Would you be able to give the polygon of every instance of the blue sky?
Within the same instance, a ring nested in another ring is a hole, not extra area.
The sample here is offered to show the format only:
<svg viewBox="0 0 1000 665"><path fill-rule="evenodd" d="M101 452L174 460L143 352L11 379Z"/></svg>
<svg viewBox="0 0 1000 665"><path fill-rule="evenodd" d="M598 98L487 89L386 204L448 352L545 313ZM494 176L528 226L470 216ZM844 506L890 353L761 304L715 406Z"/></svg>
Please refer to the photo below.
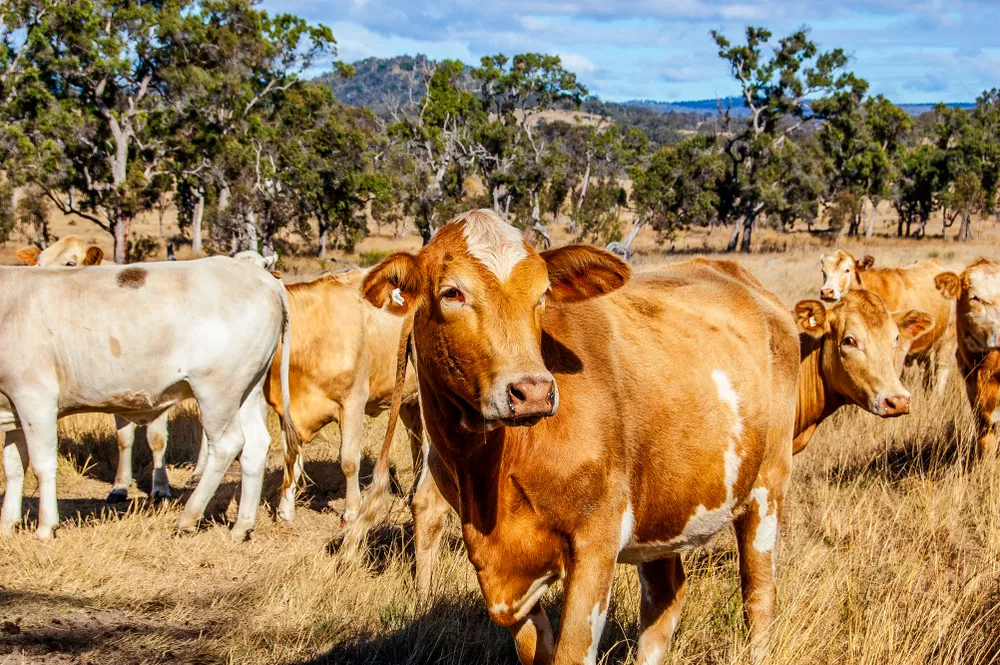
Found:
<svg viewBox="0 0 1000 665"><path fill-rule="evenodd" d="M708 32L715 29L738 41L747 24L767 26L778 38L806 24L821 48L841 47L851 55L851 70L871 82L871 92L884 94L896 102L972 101L984 89L1000 86L1000 0L827 0L823 2L784 0L576 0L510 0L265 0L262 5L271 12L290 12L331 26L338 41L340 58L348 62L367 57L423 53L434 59L455 58L472 64L485 54L537 51L558 54L595 95L614 101L643 98L669 101L714 98L737 92Z"/></svg>

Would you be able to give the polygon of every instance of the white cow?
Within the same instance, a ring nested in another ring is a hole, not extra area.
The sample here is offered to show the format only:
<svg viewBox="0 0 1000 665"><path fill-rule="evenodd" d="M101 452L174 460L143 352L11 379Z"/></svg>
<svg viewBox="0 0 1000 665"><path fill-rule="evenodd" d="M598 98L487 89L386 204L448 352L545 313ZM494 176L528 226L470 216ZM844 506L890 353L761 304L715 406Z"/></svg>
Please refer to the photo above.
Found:
<svg viewBox="0 0 1000 665"><path fill-rule="evenodd" d="M44 251L34 247L25 247L15 254L21 263L29 266L52 267L66 267L115 264L104 259L104 252L98 246L88 244L76 235L66 236L51 244ZM146 425L147 442L151 450L153 462L151 499L171 498L170 486L165 464L166 451L168 440L168 411ZM107 497L108 504L127 501L128 490L132 483L132 447L136 432L136 425L119 415L115 415L116 436L119 450L119 462L112 490Z"/></svg>
<svg viewBox="0 0 1000 665"><path fill-rule="evenodd" d="M176 524L179 531L193 531L229 465L242 450L242 496L233 538L243 540L254 525L259 495L270 437L266 427L267 404L261 391L278 344L282 340L281 381L286 391L290 330L286 294L281 282L251 263L220 257L188 262L168 262L137 265L25 270L0 266L0 347L17 351L0 357L0 432L7 432L3 455L7 486L0 518L0 534L10 534L20 521L24 471L29 460L38 481L40 501L37 536L50 538L59 522L56 497L57 417L68 414L94 411L120 414L136 424L148 424L178 402L193 397L198 401L209 454L205 472ZM297 437L286 396L283 406L286 437Z"/></svg>

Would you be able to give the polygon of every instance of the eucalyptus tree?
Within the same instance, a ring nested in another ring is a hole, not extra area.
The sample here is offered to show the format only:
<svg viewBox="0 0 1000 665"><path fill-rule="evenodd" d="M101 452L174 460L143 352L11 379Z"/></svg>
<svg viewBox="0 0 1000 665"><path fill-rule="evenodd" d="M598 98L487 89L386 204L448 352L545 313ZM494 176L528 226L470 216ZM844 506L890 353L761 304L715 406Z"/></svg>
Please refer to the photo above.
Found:
<svg viewBox="0 0 1000 665"><path fill-rule="evenodd" d="M730 119L723 133L724 152L728 159L727 171L728 189L736 194L740 213L726 250L750 252L752 232L758 217L765 210L767 203L763 189L762 176L785 142L793 139L800 128L808 122L837 117L840 96L863 94L867 84L844 69L849 58L840 48L821 53L803 29L779 40L771 55L764 54L772 33L762 27L746 27L746 44L733 45L717 31L712 32L721 57L729 64L732 75L740 86L744 105L750 117L737 123Z"/></svg>

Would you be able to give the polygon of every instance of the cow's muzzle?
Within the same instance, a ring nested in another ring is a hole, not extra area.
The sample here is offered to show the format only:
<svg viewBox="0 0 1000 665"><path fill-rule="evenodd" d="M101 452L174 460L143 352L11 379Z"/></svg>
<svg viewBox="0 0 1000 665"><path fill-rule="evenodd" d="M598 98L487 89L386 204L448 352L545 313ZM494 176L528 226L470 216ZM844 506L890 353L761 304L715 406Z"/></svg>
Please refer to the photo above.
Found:
<svg viewBox="0 0 1000 665"><path fill-rule="evenodd" d="M882 417L895 417L905 415L910 413L911 397L910 393L902 392L903 393L881 394L874 399L874 403L873 413Z"/></svg>
<svg viewBox="0 0 1000 665"><path fill-rule="evenodd" d="M836 289L830 288L822 288L820 291L820 300L827 302L836 302L840 299Z"/></svg>
<svg viewBox="0 0 1000 665"><path fill-rule="evenodd" d="M553 415L558 408L558 390L554 379L549 373L533 375L525 375L511 379L498 381L492 392L490 403L484 408L483 415L488 420L497 420L508 426L528 426L537 423L540 419Z"/></svg>

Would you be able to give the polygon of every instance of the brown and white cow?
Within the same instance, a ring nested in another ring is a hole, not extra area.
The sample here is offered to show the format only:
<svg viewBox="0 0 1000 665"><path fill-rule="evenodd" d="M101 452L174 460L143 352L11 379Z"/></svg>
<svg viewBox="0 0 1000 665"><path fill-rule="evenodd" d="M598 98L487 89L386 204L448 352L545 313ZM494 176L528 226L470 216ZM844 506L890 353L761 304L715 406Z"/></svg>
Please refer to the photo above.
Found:
<svg viewBox="0 0 1000 665"><path fill-rule="evenodd" d="M793 454L797 454L805 448L820 423L842 406L852 403L880 417L894 417L909 413L911 396L899 381L904 359L912 342L933 327L933 317L918 310L890 313L882 299L871 292L854 288L828 310L821 301L801 300L793 310L800 332L800 365ZM754 275L735 262L697 258L693 261L720 271L757 289L763 297L771 297L780 305L780 300L768 291Z"/></svg>
<svg viewBox="0 0 1000 665"><path fill-rule="evenodd" d="M820 290L820 299L826 302L837 302L853 289L863 288L881 297L890 311L920 310L929 314L934 320L934 326L911 344L906 361L919 363L934 381L938 394L943 392L950 374L955 347L954 317L950 303L934 287L934 278L945 270L938 261L933 259L898 268L875 268L873 256L865 256L859 262L848 252L838 249L833 255L822 254L820 259L824 282Z"/></svg>
<svg viewBox="0 0 1000 665"><path fill-rule="evenodd" d="M982 258L969 265L960 275L950 272L939 274L935 282L945 297L957 300L957 362L965 381L968 397L977 422L979 453L987 458L996 455L998 438L997 429L1000 424L1000 264L988 259Z"/></svg>
<svg viewBox="0 0 1000 665"><path fill-rule="evenodd" d="M123 415L133 422L146 424L183 399L196 398L208 444L206 471L177 522L179 531L193 530L231 462L242 449L242 498L233 536L241 540L254 524L259 493L269 442L263 386L280 339L288 346L291 333L285 290L279 281L250 263L221 257L189 262L79 268L0 268L0 348L18 350L0 357L0 431L7 432L3 455L7 486L0 518L0 534L9 534L20 521L24 470L29 460L39 483L38 537L50 538L59 522L55 486L58 416L82 412L107 412ZM283 406L290 440L296 436L287 401ZM283 354L284 381L287 386L287 356Z"/></svg>
<svg viewBox="0 0 1000 665"><path fill-rule="evenodd" d="M289 315L296 333L292 342L289 364L290 412L302 442L309 443L324 426L337 421L341 434L340 462L346 481L346 503L343 521L348 523L356 516L360 502L359 471L365 414L375 416L387 408L391 402L396 370L396 354L402 322L400 318L376 308L360 297L359 286L367 270L354 270L337 275L330 275L308 282L288 285ZM303 460L298 447L288 447L286 441L286 465L289 470L277 513L280 520L291 523L294 519L296 485L301 477ZM416 402L416 387L411 373L407 382L400 416L409 432L414 460L419 457L420 425ZM265 382L264 393L269 404L279 412L285 393L282 389L280 362L272 363L269 381ZM199 477L204 461L204 450L194 474Z"/></svg>
<svg viewBox="0 0 1000 665"><path fill-rule="evenodd" d="M643 588L638 663L662 661L678 619L685 588L680 552L703 545L731 523L736 527L745 613L759 650L775 603L774 562L780 512L789 473L799 359L797 332L788 310L738 281L696 263L630 281L628 265L604 251L576 245L536 254L517 231L488 210L458 216L416 255L394 253L367 275L361 289L369 301L396 314L412 316L412 342L423 421L433 449L413 502L418 557L431 555L440 539L441 521L450 504L460 515L465 543L493 620L511 630L522 663L595 663L617 560L638 565ZM539 598L558 579L566 585L560 636L557 646ZM373 488L385 488L386 467L378 465ZM355 527L366 527L367 512Z"/></svg>
<svg viewBox="0 0 1000 665"><path fill-rule="evenodd" d="M96 246L89 246L79 237L70 235L62 238L43 250L33 247L22 248L15 255L23 265L45 267L67 267L114 264L103 259L103 250ZM168 411L146 424L146 439L152 453L153 466L152 473L152 484L149 496L154 499L169 498L171 494L165 462L168 439ZM107 498L107 503L115 503L127 500L128 491L132 483L132 449L137 429L137 425L119 415L115 415L116 436L119 450L119 460L113 487Z"/></svg>
<svg viewBox="0 0 1000 665"><path fill-rule="evenodd" d="M821 301L801 300L794 308L800 331L801 355L793 453L797 454L805 448L820 423L844 405L853 404L880 417L894 417L909 413L911 396L899 380L904 358L911 344L934 325L932 316L918 310L890 313L883 300L871 292L857 288L851 290L828 310Z"/></svg>

